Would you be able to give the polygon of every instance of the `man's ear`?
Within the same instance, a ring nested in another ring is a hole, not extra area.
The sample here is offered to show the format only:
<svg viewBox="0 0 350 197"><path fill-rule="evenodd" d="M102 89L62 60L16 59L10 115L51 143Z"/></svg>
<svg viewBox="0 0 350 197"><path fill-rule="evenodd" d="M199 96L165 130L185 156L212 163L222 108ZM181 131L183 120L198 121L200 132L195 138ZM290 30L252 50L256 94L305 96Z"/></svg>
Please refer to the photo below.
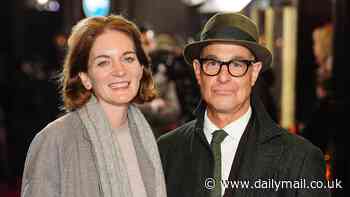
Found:
<svg viewBox="0 0 350 197"><path fill-rule="evenodd" d="M252 66L251 81L251 86L254 86L255 83L258 78L259 75L262 68L262 62L261 61L254 63Z"/></svg>
<svg viewBox="0 0 350 197"><path fill-rule="evenodd" d="M196 79L197 79L197 83L200 84L201 75L199 74L201 73L200 68L200 64L196 58L192 63Z"/></svg>
<svg viewBox="0 0 350 197"><path fill-rule="evenodd" d="M79 75L80 80L81 80L83 85L87 90L91 90L92 88L92 84L90 79L88 75L86 75L88 74L84 72L80 72Z"/></svg>

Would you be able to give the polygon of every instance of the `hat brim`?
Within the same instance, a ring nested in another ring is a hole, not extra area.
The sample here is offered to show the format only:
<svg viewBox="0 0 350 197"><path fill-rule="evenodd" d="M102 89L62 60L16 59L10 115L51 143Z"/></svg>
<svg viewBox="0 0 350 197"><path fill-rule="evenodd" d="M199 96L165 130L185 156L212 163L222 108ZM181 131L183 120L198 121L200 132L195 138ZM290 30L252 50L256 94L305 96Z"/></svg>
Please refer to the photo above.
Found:
<svg viewBox="0 0 350 197"><path fill-rule="evenodd" d="M265 47L254 42L247 41L241 40L237 40L215 39L211 39L209 40L199 41L191 43L185 46L183 53L185 60L187 64L192 65L193 59L199 59L202 48L212 43L215 43L220 42L238 45L243 46L249 49L253 54L256 58L257 61L261 61L262 63L262 72L270 68L272 61L272 55L269 50Z"/></svg>

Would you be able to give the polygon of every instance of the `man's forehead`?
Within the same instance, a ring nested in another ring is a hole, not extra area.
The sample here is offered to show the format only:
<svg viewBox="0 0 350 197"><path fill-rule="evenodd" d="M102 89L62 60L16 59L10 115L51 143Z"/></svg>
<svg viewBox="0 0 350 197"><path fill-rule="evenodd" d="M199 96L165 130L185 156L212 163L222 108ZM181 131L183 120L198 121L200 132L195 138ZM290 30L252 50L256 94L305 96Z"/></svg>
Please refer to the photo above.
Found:
<svg viewBox="0 0 350 197"><path fill-rule="evenodd" d="M217 56L229 54L229 55L237 57L254 57L253 53L246 47L238 44L222 42L213 42L215 43L210 43L207 45L203 47L202 47L200 55L201 57L206 56Z"/></svg>

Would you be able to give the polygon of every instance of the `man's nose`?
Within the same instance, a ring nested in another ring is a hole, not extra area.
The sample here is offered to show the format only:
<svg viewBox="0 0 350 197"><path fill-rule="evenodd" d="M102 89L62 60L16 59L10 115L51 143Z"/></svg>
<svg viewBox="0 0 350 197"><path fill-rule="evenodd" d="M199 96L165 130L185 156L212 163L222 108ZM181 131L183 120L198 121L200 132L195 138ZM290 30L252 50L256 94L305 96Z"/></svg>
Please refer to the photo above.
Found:
<svg viewBox="0 0 350 197"><path fill-rule="evenodd" d="M229 72L228 66L226 65L222 65L221 69L218 75L218 80L221 82L225 82L231 80L231 76L232 77L230 73Z"/></svg>

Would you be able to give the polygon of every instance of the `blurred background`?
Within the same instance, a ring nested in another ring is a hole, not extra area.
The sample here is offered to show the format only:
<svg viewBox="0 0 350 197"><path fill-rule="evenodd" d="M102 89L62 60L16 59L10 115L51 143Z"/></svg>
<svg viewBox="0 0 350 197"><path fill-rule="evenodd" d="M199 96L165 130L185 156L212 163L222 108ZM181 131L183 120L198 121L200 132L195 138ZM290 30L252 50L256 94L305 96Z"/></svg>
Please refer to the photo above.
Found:
<svg viewBox="0 0 350 197"><path fill-rule="evenodd" d="M12 197L19 196L21 179L26 153L33 137L44 127L63 113L60 109L61 102L55 77L61 68L66 48L67 37L73 25L82 18L95 15L120 14L136 23L142 32L143 44L152 61L152 70L160 94L157 99L140 107L150 122L156 137L194 118L193 112L200 98L200 94L191 67L184 62L181 52L185 44L197 39L200 31L207 19L217 12L241 12L249 16L259 25L261 36L260 41L273 52L274 59L272 68L263 74L259 80L256 89L272 118L283 127L296 135L301 135L309 140L323 151L327 165L326 176L328 180L340 180L343 188L332 189L332 196L339 197L347 196L350 171L349 156L346 151L348 126L347 121L350 100L348 87L349 79L348 51L350 30L350 2L346 0L172 0L13 0L1 2L1 16L2 22L0 56L0 197Z"/></svg>

